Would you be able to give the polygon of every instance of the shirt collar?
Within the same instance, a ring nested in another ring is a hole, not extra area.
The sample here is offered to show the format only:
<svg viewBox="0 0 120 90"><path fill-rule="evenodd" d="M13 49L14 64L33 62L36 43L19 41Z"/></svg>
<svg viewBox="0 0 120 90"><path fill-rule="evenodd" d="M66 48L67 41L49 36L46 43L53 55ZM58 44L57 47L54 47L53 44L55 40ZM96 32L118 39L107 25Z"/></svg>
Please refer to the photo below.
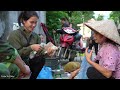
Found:
<svg viewBox="0 0 120 90"><path fill-rule="evenodd" d="M33 32L28 33L25 29L24 26L21 26L20 28L27 36L31 36Z"/></svg>

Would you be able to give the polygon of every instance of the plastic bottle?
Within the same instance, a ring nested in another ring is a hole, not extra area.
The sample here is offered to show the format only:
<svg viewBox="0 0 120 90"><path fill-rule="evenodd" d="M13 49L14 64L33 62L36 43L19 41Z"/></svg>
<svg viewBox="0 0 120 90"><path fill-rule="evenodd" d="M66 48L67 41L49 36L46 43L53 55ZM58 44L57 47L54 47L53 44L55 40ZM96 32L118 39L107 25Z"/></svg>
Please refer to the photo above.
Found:
<svg viewBox="0 0 120 90"><path fill-rule="evenodd" d="M33 59L34 58L36 53L38 53L36 51L32 51L29 56L30 59Z"/></svg>

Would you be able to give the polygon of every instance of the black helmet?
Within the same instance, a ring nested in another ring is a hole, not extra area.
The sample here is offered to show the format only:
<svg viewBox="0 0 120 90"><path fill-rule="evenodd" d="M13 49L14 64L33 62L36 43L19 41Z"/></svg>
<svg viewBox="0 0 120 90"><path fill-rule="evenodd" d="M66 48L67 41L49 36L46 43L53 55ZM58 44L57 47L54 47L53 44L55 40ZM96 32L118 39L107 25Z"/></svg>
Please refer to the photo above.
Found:
<svg viewBox="0 0 120 90"><path fill-rule="evenodd" d="M83 36L79 33L78 33L74 36L75 40L75 41L80 40L80 38Z"/></svg>

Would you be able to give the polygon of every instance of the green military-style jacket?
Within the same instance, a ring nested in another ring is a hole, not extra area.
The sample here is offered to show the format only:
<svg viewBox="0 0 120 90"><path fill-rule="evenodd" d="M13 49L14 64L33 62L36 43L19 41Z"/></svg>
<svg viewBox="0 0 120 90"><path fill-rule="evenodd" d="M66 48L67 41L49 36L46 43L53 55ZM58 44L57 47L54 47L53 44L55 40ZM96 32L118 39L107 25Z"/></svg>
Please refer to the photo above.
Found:
<svg viewBox="0 0 120 90"><path fill-rule="evenodd" d="M1 40L0 41L0 63L3 62L8 62L13 63L18 55L19 55L16 49L14 48L8 43Z"/></svg>
<svg viewBox="0 0 120 90"><path fill-rule="evenodd" d="M39 35L34 32L29 33L25 31L24 27L23 26L21 27L17 30L12 31L9 36L8 38L8 42L14 47L18 50L18 52L22 58L23 59L28 59L31 51L33 50L31 49L30 45L35 44L40 44L41 40L40 42L40 38ZM29 41L29 45L27 45L28 40L27 42L28 39Z"/></svg>
<svg viewBox="0 0 120 90"><path fill-rule="evenodd" d="M14 63L15 59L16 61L17 56L19 56L19 55L16 49L11 46L8 42L5 42L0 39L0 79L14 79L18 78L20 71L19 67L15 64Z"/></svg>

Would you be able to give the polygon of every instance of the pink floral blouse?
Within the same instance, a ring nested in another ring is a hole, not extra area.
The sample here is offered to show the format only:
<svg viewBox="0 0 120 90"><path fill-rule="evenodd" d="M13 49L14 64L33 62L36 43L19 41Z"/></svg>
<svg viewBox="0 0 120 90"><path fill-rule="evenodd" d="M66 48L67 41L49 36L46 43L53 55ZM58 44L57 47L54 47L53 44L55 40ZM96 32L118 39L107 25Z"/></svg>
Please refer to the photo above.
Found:
<svg viewBox="0 0 120 90"><path fill-rule="evenodd" d="M112 76L116 79L120 79L120 52L117 46L114 45L109 43L103 43L101 46L100 50L99 50L97 55L95 59L94 60L94 61L99 60L99 65L100 65L109 70L113 71L113 75Z"/></svg>

